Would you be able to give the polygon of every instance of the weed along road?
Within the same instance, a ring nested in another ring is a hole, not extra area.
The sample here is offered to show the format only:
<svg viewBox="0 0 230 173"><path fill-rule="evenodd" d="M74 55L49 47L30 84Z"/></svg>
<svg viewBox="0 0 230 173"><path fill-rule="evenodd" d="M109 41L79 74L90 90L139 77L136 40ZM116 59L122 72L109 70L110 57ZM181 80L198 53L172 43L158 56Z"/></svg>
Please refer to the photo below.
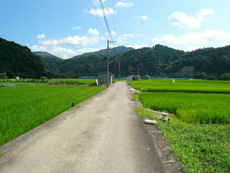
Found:
<svg viewBox="0 0 230 173"><path fill-rule="evenodd" d="M165 172L155 149L152 144L141 118L138 117L133 109L134 104L131 100L130 92L127 86L126 82L119 82L95 96L82 103L75 108L69 110L55 118L6 144L0 147L1 152L4 154L0 159L0 173L14 173L18 172L29 173L40 172L44 173L48 172L93 173L149 173L155 173Z"/></svg>

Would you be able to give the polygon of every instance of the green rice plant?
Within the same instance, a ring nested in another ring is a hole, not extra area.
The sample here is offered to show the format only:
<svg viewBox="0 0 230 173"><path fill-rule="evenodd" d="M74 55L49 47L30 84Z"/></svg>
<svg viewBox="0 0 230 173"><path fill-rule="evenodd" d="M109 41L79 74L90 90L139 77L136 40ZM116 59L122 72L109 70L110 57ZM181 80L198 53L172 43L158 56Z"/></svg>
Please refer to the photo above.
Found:
<svg viewBox="0 0 230 173"><path fill-rule="evenodd" d="M217 81L197 80L175 80L175 84L172 79L152 79L154 80L149 80L131 81L129 82L133 88L137 89L143 92L182 92L201 93L226 93L230 94L230 81Z"/></svg>
<svg viewBox="0 0 230 173"><path fill-rule="evenodd" d="M50 80L52 82L53 81L67 83L71 81L72 82L77 82L79 84L83 84L92 85L96 84L96 79L54 79Z"/></svg>
<svg viewBox="0 0 230 173"><path fill-rule="evenodd" d="M224 173L230 172L230 124L224 125L217 124L219 125L211 124L213 125L208 124L204 125L196 124L187 124L183 122L174 119L169 123L161 122L158 117L151 112L151 111L144 108L137 107L136 109L141 116L148 116L157 121L157 125L161 130L169 143L173 151L180 159L186 168L188 173L199 172L213 172Z"/></svg>
<svg viewBox="0 0 230 173"><path fill-rule="evenodd" d="M188 123L192 123L209 124L209 123L216 124L230 124L230 110L229 112L230 104L230 95L216 94L202 94L180 93L141 93L139 96L143 106L155 110L157 110L174 114L180 119L184 122Z"/></svg>
<svg viewBox="0 0 230 173"><path fill-rule="evenodd" d="M47 121L67 110L72 107L70 106L74 101L75 105L79 103L104 89L103 87L98 87L64 86L43 86L28 86L6 87L0 87L0 137L0 145L1 145L9 141L30 130Z"/></svg>

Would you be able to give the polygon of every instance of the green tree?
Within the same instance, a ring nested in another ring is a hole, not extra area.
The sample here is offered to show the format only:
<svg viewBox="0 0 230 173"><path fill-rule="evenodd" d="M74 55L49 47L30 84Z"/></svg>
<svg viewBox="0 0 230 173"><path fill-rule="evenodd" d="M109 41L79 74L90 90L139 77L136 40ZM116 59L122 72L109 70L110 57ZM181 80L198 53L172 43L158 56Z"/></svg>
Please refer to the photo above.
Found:
<svg viewBox="0 0 230 173"><path fill-rule="evenodd" d="M7 74L5 73L0 73L0 78L2 79L6 79L7 78Z"/></svg>
<svg viewBox="0 0 230 173"><path fill-rule="evenodd" d="M222 75L221 78L223 80L230 80L230 73L226 73Z"/></svg>

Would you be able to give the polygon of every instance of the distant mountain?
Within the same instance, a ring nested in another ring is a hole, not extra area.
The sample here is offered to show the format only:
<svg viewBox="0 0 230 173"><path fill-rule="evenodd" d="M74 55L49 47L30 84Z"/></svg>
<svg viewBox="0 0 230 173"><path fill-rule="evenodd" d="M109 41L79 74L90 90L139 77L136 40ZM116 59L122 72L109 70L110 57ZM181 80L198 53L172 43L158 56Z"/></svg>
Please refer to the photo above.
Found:
<svg viewBox="0 0 230 173"><path fill-rule="evenodd" d="M147 74L152 75L162 75L163 69L167 67L168 64L176 60L180 57L185 54L185 52L166 47L165 46L157 45L156 47L150 48L135 49L122 53L110 57L110 70L113 74L118 75L119 68L118 63L121 59L121 76L127 76L131 74L137 74L138 68L140 69L140 74L143 75ZM81 56L77 58L73 58L65 60L60 64L59 68L59 72L67 74L91 75L97 75L98 73L106 71L106 55L90 55L88 56Z"/></svg>
<svg viewBox="0 0 230 173"><path fill-rule="evenodd" d="M28 47L19 45L19 44L5 40L5 39L0 38L0 72L3 73L7 73L8 77L12 78L17 76L25 78L38 78L45 75L46 73L43 65L39 57L33 54Z"/></svg>
<svg viewBox="0 0 230 173"><path fill-rule="evenodd" d="M60 64L64 61L63 59L51 56L46 56L48 57L40 57L41 60L46 70L51 71L58 73L59 73L59 68Z"/></svg>
<svg viewBox="0 0 230 173"><path fill-rule="evenodd" d="M222 76L230 73L230 46L228 46L217 48L206 48L200 49L190 52L185 52L161 45L154 45L156 46L137 49L133 49L129 50L125 47L119 47L121 53L117 54L118 50L110 50L110 72L118 76L119 70L119 60L120 62L120 71L122 76L127 76L133 74L137 74L139 68L140 75L145 75L147 74L151 76L162 77L188 77L213 79L217 78L220 79L224 79ZM82 76L87 75L97 76L98 73L107 71L107 63L106 50L102 50L95 53L90 53L64 60L46 52L34 52L40 56L34 55L27 47L11 42L5 40L0 38L0 73L6 73L10 77L18 76L28 78L38 78L46 74L49 78L56 77L62 77L62 73L72 77L78 75ZM45 69L50 72L45 72L44 67L45 65ZM57 76L54 72L61 74ZM115 55L112 56L113 52Z"/></svg>
<svg viewBox="0 0 230 173"><path fill-rule="evenodd" d="M51 53L43 52L43 51L35 51L31 53L35 54L36 55L41 57L57 57L49 53ZM58 57L57 58L58 58Z"/></svg>
<svg viewBox="0 0 230 173"><path fill-rule="evenodd" d="M52 71L58 73L59 73L59 69L60 63L62 63L64 60L53 55L49 53L45 52L38 51L40 52L33 52L34 54L39 56L44 66L47 71Z"/></svg>
<svg viewBox="0 0 230 173"><path fill-rule="evenodd" d="M230 46L224 46L226 47L214 48L205 48L196 50L191 52L187 52L184 56L180 57L170 64L165 69L165 73L183 74L189 76L189 74L195 74L193 75L199 74L201 79L209 76L213 76L213 75L219 78L225 73L230 73ZM201 75L200 73L205 73Z"/></svg>
<svg viewBox="0 0 230 173"><path fill-rule="evenodd" d="M227 46L219 48L206 48L197 50L190 52L186 52L178 50L166 46L158 45L152 47L148 47L139 49L135 49L122 53L110 56L110 70L113 74L118 75L119 69L118 63L120 59L121 75L126 76L133 74L137 74L139 68L140 75L144 75L147 74L151 76L166 77L186 77L205 78L209 78L209 76L214 76L220 79L222 75L226 73L230 73L230 46ZM97 55L93 54L91 55L81 56L64 60L62 61L58 61L55 66L55 71L65 74L91 75L96 76L98 73L106 71L106 55Z"/></svg>
<svg viewBox="0 0 230 173"><path fill-rule="evenodd" d="M134 48L122 46L117 46L119 47L111 48L109 50L109 55L112 56L122 53L132 50L134 50ZM81 56L97 55L107 55L107 49L103 49L98 51L93 52L85 53L84 54L73 57L73 58L77 58Z"/></svg>

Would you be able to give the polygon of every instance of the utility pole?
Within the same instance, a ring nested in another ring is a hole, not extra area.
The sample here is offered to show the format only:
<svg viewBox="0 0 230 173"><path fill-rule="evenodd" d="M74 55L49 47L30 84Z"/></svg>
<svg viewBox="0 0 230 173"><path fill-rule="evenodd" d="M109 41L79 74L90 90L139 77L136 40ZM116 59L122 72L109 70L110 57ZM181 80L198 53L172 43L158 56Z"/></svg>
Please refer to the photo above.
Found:
<svg viewBox="0 0 230 173"><path fill-rule="evenodd" d="M120 58L119 60L119 82L120 80Z"/></svg>
<svg viewBox="0 0 230 173"><path fill-rule="evenodd" d="M109 85L109 40L108 38L107 45L107 76L106 87L110 86Z"/></svg>
<svg viewBox="0 0 230 173"><path fill-rule="evenodd" d="M111 40L110 42L108 37L107 46L107 74L106 83L106 87L110 86L109 85L110 72L109 71L109 43L116 43L112 41Z"/></svg>

